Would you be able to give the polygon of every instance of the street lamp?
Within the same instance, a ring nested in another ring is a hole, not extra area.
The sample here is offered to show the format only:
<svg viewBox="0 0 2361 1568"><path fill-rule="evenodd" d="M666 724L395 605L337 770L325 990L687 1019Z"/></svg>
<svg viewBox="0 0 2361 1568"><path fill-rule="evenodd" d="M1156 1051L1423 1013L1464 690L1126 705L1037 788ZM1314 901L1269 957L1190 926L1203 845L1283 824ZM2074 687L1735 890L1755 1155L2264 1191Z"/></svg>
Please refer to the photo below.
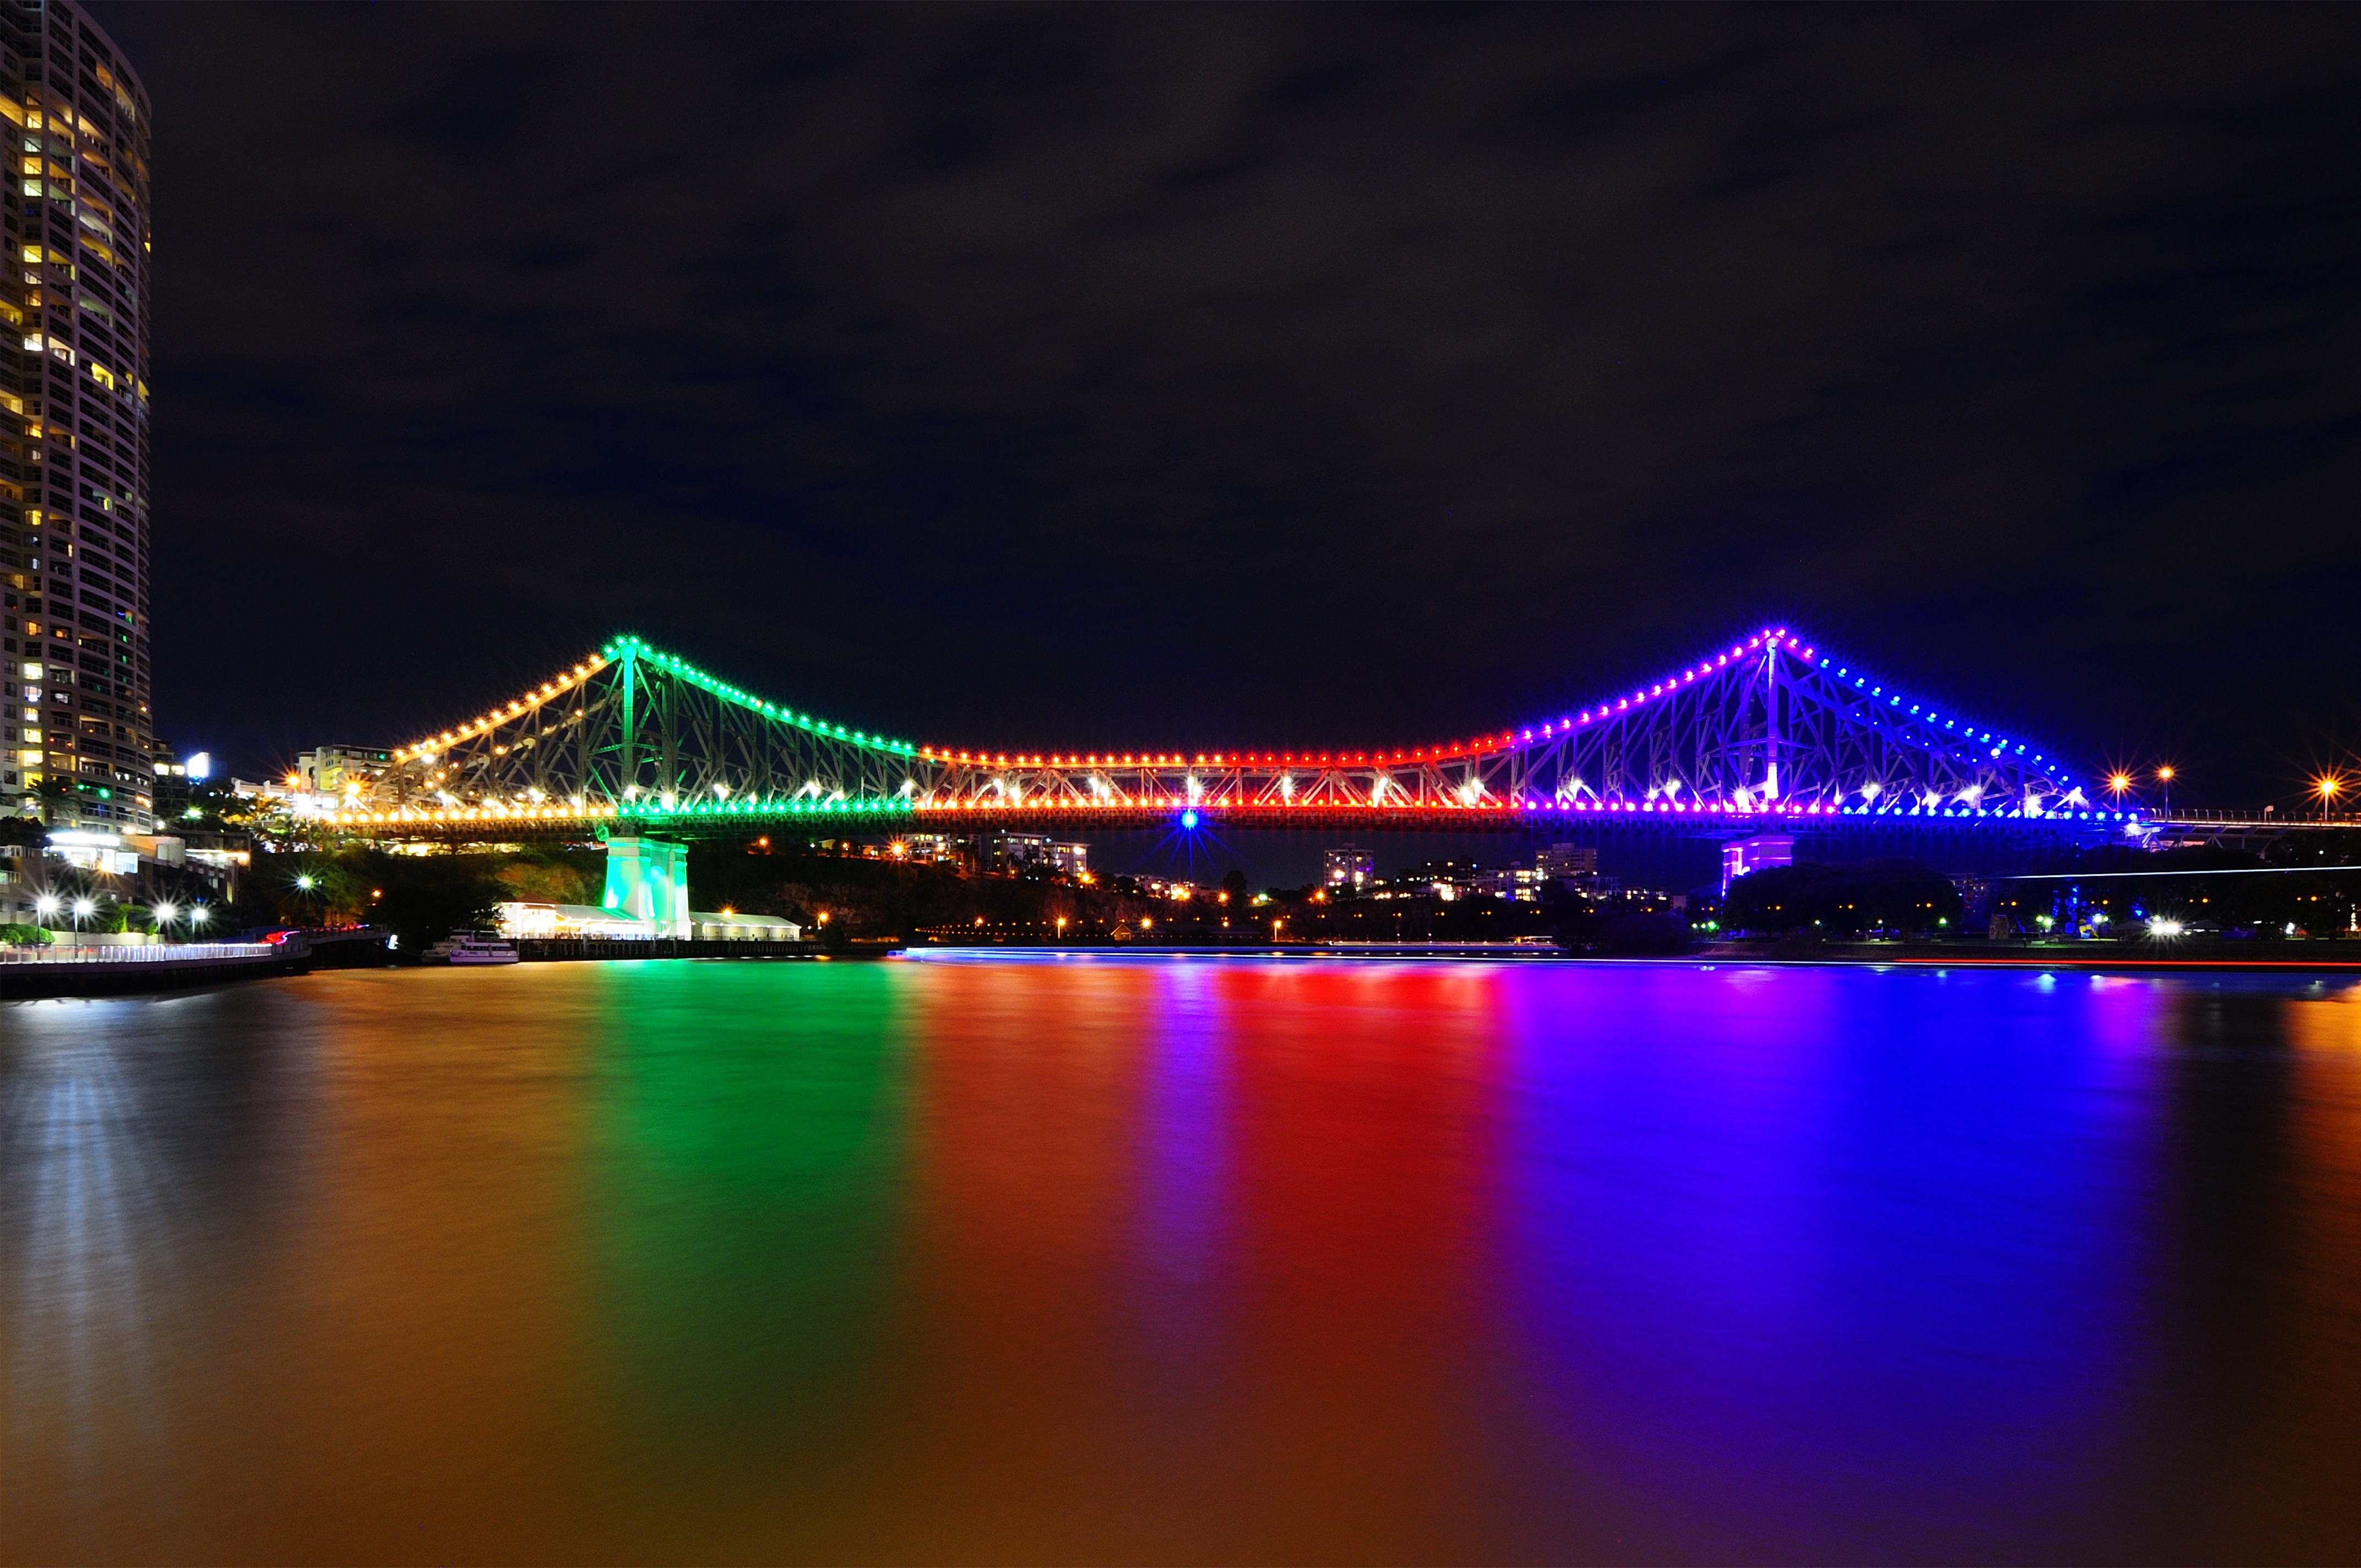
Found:
<svg viewBox="0 0 2361 1568"><path fill-rule="evenodd" d="M2156 775L2163 793L2163 815L2169 817L2170 814L2169 802L2170 785L2176 775L2176 768L2168 764L2158 767Z"/></svg>
<svg viewBox="0 0 2361 1568"><path fill-rule="evenodd" d="M324 916L324 879L317 874L307 872L296 874L291 881L291 886L305 907L308 918L316 923L323 922Z"/></svg>
<svg viewBox="0 0 2361 1568"><path fill-rule="evenodd" d="M180 913L178 905L170 900L162 900L154 905L151 911L152 923L159 933L166 933Z"/></svg>
<svg viewBox="0 0 2361 1568"><path fill-rule="evenodd" d="M96 902L88 896L74 898L70 907L78 934L83 920L95 915Z"/></svg>
<svg viewBox="0 0 2361 1568"><path fill-rule="evenodd" d="M202 927L209 922L211 911L207 906L200 905L192 908L189 914L189 918L192 928Z"/></svg>
<svg viewBox="0 0 2361 1568"><path fill-rule="evenodd" d="M43 894L37 896L35 903L37 916L37 925L55 917L61 907L60 899L54 894Z"/></svg>
<svg viewBox="0 0 2361 1568"><path fill-rule="evenodd" d="M2130 775L2124 772L2117 772L2111 775L2106 783L2111 794L2119 800L2131 787L2133 782Z"/></svg>
<svg viewBox="0 0 2361 1568"><path fill-rule="evenodd" d="M2314 791L2320 797L2323 822L2327 819L2334 802L2343 786L2342 781L2334 774L2323 774L2314 781Z"/></svg>

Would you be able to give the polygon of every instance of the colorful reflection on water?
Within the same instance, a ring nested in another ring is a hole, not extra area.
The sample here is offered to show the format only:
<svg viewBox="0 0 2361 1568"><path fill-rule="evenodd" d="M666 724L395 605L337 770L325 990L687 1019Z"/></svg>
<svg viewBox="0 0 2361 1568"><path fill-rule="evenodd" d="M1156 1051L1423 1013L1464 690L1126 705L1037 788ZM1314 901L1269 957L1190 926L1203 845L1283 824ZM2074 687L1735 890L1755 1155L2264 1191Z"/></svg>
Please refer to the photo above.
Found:
<svg viewBox="0 0 2361 1568"><path fill-rule="evenodd" d="M1864 970L996 957L860 964L621 964L330 975L170 999L13 1005L0 1014L0 1323L5 1331L0 1553L10 1561L1498 1561L2353 1560L2361 1543L2361 987Z"/></svg>

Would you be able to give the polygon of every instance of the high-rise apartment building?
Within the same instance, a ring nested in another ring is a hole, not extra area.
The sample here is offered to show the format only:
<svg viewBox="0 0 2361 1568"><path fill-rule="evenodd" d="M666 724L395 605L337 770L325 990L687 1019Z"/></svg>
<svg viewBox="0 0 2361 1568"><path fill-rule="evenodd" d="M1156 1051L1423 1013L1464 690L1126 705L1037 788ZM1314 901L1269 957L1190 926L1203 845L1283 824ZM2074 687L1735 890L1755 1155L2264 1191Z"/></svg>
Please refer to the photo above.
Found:
<svg viewBox="0 0 2361 1568"><path fill-rule="evenodd" d="M1374 856L1349 844L1325 850L1323 856L1323 883L1330 888L1364 888L1374 882Z"/></svg>
<svg viewBox="0 0 2361 1568"><path fill-rule="evenodd" d="M145 830L151 827L154 786L150 670L148 347L150 124L148 94L108 36L71 0L0 0L0 132L16 137L5 181L5 272L0 272L0 583L5 583L5 723L0 723L0 811L23 809L27 795L40 797L49 822Z"/></svg>

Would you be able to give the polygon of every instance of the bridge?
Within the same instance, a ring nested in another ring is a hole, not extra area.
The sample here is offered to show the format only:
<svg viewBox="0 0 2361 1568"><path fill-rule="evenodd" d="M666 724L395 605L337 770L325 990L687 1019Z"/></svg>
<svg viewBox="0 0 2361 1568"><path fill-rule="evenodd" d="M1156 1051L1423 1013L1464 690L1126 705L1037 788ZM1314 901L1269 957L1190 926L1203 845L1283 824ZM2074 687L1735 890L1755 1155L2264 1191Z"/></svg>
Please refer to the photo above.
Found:
<svg viewBox="0 0 2361 1568"><path fill-rule="evenodd" d="M672 839L741 836L793 825L882 831L1195 827L1461 830L1585 822L1722 838L1796 827L1839 831L1900 825L1958 832L2031 831L2091 838L2143 830L2141 813L2103 806L2056 754L1872 674L1782 626L1728 642L1587 705L1455 739L1406 745L1214 751L1143 749L1040 752L913 741L852 729L761 696L628 635L498 707L401 748L369 794L318 803L325 824L363 837L457 839L660 835Z"/></svg>
<svg viewBox="0 0 2361 1568"><path fill-rule="evenodd" d="M623 636L502 705L394 751L383 773L339 796L303 803L323 826L362 838L458 844L598 839L608 846L607 905L685 935L688 919L686 844L801 828L843 834L1103 828L1573 831L1736 840L1788 834L1913 841L1935 833L1997 844L2190 841L2292 830L2290 819L2210 823L2098 804L2067 762L2013 729L1990 727L1856 664L1785 627L1765 627L1587 704L1454 739L1411 744L1213 751L1145 749L1040 752L913 741L857 729L754 694L633 636Z"/></svg>

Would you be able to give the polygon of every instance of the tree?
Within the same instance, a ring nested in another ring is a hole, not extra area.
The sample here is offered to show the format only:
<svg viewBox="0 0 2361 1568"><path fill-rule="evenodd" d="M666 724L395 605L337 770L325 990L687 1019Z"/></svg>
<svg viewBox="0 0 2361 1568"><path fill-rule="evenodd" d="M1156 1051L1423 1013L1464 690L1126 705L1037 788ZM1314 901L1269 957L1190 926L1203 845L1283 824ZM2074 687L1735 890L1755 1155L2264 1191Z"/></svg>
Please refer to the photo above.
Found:
<svg viewBox="0 0 2361 1568"><path fill-rule="evenodd" d="M1675 956L1688 952L1694 945L1689 926L1678 915L1642 911L1611 918L1598 930L1592 949L1604 956Z"/></svg>
<svg viewBox="0 0 2361 1568"><path fill-rule="evenodd" d="M579 869L555 855L528 850L517 859L500 867L496 875L507 899L564 905L588 904L594 898L588 877Z"/></svg>
<svg viewBox="0 0 2361 1568"><path fill-rule="evenodd" d="M44 820L53 825L70 809L75 794L75 786L72 778L52 773L43 778L37 791L40 803Z"/></svg>
<svg viewBox="0 0 2361 1568"><path fill-rule="evenodd" d="M467 856L405 856L370 850L357 868L369 879L370 891L379 895L371 899L370 923L391 928L399 939L397 951L415 952L456 932L490 927L504 891L484 859Z"/></svg>
<svg viewBox="0 0 2361 1568"><path fill-rule="evenodd" d="M1755 935L1857 936L1878 930L1921 934L1958 930L1964 912L1961 897L1949 880L1916 861L1883 860L1841 866L1809 864L1766 868L1732 882L1722 918L1730 930Z"/></svg>

